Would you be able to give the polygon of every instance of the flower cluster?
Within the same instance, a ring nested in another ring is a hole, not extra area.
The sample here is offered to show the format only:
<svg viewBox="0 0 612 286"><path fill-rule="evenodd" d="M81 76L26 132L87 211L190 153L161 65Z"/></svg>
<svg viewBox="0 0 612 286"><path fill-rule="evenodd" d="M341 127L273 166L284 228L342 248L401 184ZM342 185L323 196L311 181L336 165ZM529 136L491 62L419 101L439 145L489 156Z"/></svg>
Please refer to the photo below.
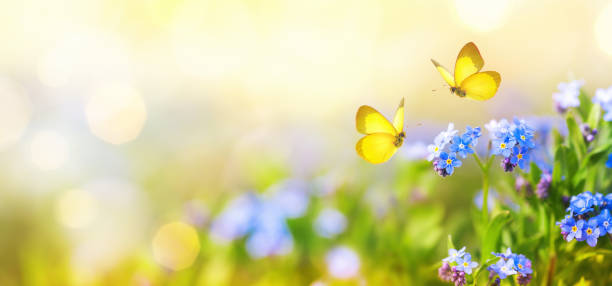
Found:
<svg viewBox="0 0 612 286"><path fill-rule="evenodd" d="M506 279L507 277L518 274L517 281L519 285L525 285L529 283L533 273L531 261L521 254L514 254L509 247L505 253L492 253L496 256L501 258L495 263L487 268L490 272L490 280L496 279L493 283L499 284L500 280Z"/></svg>
<svg viewBox="0 0 612 286"><path fill-rule="evenodd" d="M438 270L439 277L444 281L452 282L456 286L461 286L466 284L466 275L470 275L473 273L473 269L477 267L479 263L471 261L471 254L465 252L465 246L459 250L453 249L449 249L448 252L449 256L443 259L443 264Z"/></svg>
<svg viewBox="0 0 612 286"><path fill-rule="evenodd" d="M491 152L495 155L503 155L502 166L506 172L512 172L517 165L522 169L527 168L530 160L530 151L535 147L534 136L534 129L527 125L524 120L519 120L515 118L512 124L504 119L497 121L493 120L485 126L491 135L493 151Z"/></svg>
<svg viewBox="0 0 612 286"><path fill-rule="evenodd" d="M601 105L602 109L607 113L603 117L605 121L612 121L612 86L611 86L606 89L602 89L602 88L596 90L593 100L594 103Z"/></svg>
<svg viewBox="0 0 612 286"><path fill-rule="evenodd" d="M584 84L584 80L576 80L569 82L563 82L558 85L559 92L553 93L553 98L556 108L558 112L562 113L566 112L568 108L575 107L579 107L580 103L579 99L580 89Z"/></svg>
<svg viewBox="0 0 612 286"><path fill-rule="evenodd" d="M561 221L556 223L561 227L561 233L566 241L571 242L574 238L578 241L586 241L589 246L596 247L598 237L604 236L607 234L612 234L612 219L610 215L610 210L612 210L612 193L604 196L600 193L592 194L589 190L576 196L572 196L569 207L565 210L570 213Z"/></svg>
<svg viewBox="0 0 612 286"><path fill-rule="evenodd" d="M212 221L210 225L210 236L213 242L220 244L227 244L235 240L246 237L246 250L251 257L256 258L288 254L293 248L293 237L288 226L287 220L302 217L305 213L309 204L310 198L307 184L300 180L286 180L270 187L265 193L259 194L252 192L247 192L231 200L224 208Z"/></svg>
<svg viewBox="0 0 612 286"><path fill-rule="evenodd" d="M454 129L453 123L449 123L447 130L443 131L435 137L434 144L427 146L429 154L427 159L433 162L434 169L440 176L444 177L450 175L454 172L454 168L459 167L463 164L457 157L465 158L470 154L475 153L474 149L478 142L478 140L482 135L480 127L473 128L467 125L466 132L461 135L462 136L457 135L458 131ZM448 151L444 151L446 147L448 147Z"/></svg>

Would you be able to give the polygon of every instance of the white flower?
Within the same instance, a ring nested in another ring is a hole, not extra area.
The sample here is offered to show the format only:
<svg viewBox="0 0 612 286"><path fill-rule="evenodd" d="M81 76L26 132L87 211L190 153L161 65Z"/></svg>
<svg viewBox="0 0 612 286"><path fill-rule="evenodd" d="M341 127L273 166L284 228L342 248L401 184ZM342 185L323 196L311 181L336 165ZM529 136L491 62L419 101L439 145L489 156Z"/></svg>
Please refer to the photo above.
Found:
<svg viewBox="0 0 612 286"><path fill-rule="evenodd" d="M434 144L431 144L427 146L427 150L429 154L427 158L428 161L432 161L433 159L438 157L445 146L444 139L445 132L441 132L434 140Z"/></svg>
<svg viewBox="0 0 612 286"><path fill-rule="evenodd" d="M595 95L592 101L597 104L599 104L606 110L608 110L608 108L612 107L612 86L610 86L610 87L606 89L600 88L596 90Z"/></svg>
<svg viewBox="0 0 612 286"><path fill-rule="evenodd" d="M504 134L509 132L510 130L510 123L505 119L501 119L500 121L492 120L489 123L485 124L485 129L489 132L491 139L498 139L496 134Z"/></svg>
<svg viewBox="0 0 612 286"><path fill-rule="evenodd" d="M595 95L593 99L593 103L600 104L602 108L606 113L604 116L604 120L607 121L612 121L612 86L610 86L610 87L606 89L602 89L602 88L596 90Z"/></svg>
<svg viewBox="0 0 612 286"><path fill-rule="evenodd" d="M405 143L405 148L404 146L402 153L401 151L402 156L408 160L421 160L427 157L429 152L428 153L427 147L423 142L419 141L411 143Z"/></svg>
<svg viewBox="0 0 612 286"><path fill-rule="evenodd" d="M562 109L566 109L572 107L577 107L581 104L578 97L580 93L580 89L584 83L584 80L575 80L567 83L563 82L558 85L559 92L553 93L553 98L558 107Z"/></svg>
<svg viewBox="0 0 612 286"><path fill-rule="evenodd" d="M360 260L358 255L351 249L344 246L340 246L335 248L328 252L326 256L326 260L328 271L330 275L336 278L343 279L348 279L354 277L358 274L360 266Z"/></svg>
<svg viewBox="0 0 612 286"><path fill-rule="evenodd" d="M332 238L344 231L347 225L347 219L342 213L335 209L331 208L326 208L321 211L315 221L314 226L315 230L320 236L328 238Z"/></svg>
<svg viewBox="0 0 612 286"><path fill-rule="evenodd" d="M442 131L435 139L434 141L438 140L442 140L442 145L444 145L450 142L455 134L457 134L458 131L454 129L454 125L451 121L451 123L449 123L446 131Z"/></svg>

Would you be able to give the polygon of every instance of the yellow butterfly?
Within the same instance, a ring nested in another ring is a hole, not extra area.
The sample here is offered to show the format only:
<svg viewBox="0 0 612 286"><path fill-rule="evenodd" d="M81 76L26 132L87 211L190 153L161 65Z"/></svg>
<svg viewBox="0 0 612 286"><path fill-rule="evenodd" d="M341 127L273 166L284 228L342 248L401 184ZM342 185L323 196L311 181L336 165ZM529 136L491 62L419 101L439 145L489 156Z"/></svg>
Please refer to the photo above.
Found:
<svg viewBox="0 0 612 286"><path fill-rule="evenodd" d="M484 101L493 97L497 91L501 81L500 73L493 71L488 71L480 72L484 64L484 62L477 47L473 42L469 42L460 51L455 64L454 77L443 67L439 63L432 59L431 61L447 83L449 84L451 92L461 97L467 97L472 99Z"/></svg>
<svg viewBox="0 0 612 286"><path fill-rule="evenodd" d="M390 159L402 144L405 136L403 131L404 113L404 100L403 97L397 109L393 120L393 124L389 121L375 109L369 106L364 105L359 108L356 115L356 126L358 133L367 134L356 143L356 152L365 160L371 163L376 164L382 163Z"/></svg>

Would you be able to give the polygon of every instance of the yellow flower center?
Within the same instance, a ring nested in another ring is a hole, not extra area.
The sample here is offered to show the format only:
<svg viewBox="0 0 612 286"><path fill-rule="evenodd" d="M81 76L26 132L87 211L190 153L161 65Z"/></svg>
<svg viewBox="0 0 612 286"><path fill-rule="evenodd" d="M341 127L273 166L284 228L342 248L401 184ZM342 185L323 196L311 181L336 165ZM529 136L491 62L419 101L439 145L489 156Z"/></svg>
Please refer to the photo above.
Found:
<svg viewBox="0 0 612 286"><path fill-rule="evenodd" d="M436 153L439 149L439 147L436 146L434 150Z"/></svg>
<svg viewBox="0 0 612 286"><path fill-rule="evenodd" d="M500 146L501 149L505 149L506 148L506 144L505 143L501 143Z"/></svg>
<svg viewBox="0 0 612 286"><path fill-rule="evenodd" d="M575 226L572 227L572 232L576 232L577 231L577 227Z"/></svg>
<svg viewBox="0 0 612 286"><path fill-rule="evenodd" d="M520 159L524 158L523 157L523 155L521 154L517 154L517 158Z"/></svg>
<svg viewBox="0 0 612 286"><path fill-rule="evenodd" d="M587 234L589 235L593 234L591 233L593 232L591 228L588 228L586 231Z"/></svg>
<svg viewBox="0 0 612 286"><path fill-rule="evenodd" d="M450 159L448 159L447 158L446 163L450 165L452 162L452 160Z"/></svg>
<svg viewBox="0 0 612 286"><path fill-rule="evenodd" d="M518 264L518 268L521 269L523 269L523 265L522 264Z"/></svg>
<svg viewBox="0 0 612 286"><path fill-rule="evenodd" d="M520 139L521 137L521 140L525 140L526 139L524 135L521 135Z"/></svg>
<svg viewBox="0 0 612 286"><path fill-rule="evenodd" d="M463 265L465 267L469 266L470 265L466 262L464 262Z"/></svg>
<svg viewBox="0 0 612 286"><path fill-rule="evenodd" d="M507 270L507 267L503 266L502 268L501 266L501 271L504 272L508 271Z"/></svg>

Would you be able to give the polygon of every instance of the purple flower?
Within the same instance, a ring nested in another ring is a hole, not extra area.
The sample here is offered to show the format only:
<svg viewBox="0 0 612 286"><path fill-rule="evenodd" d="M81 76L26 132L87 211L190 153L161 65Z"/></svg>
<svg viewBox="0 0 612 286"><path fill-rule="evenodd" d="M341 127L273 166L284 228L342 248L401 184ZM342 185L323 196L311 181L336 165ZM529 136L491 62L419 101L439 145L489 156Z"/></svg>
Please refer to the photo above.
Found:
<svg viewBox="0 0 612 286"><path fill-rule="evenodd" d="M438 274L441 280L444 281L451 281L452 275L452 271L450 266L448 262L444 262L440 268L438 270Z"/></svg>
<svg viewBox="0 0 612 286"><path fill-rule="evenodd" d="M524 190L526 196L530 196L533 195L533 190L532 186L529 182L528 180L521 176L518 176L515 181L515 188L518 193L520 193Z"/></svg>
<svg viewBox="0 0 612 286"><path fill-rule="evenodd" d="M580 126L583 137L584 140L588 143L592 142L595 138L598 132L597 129L591 129L589 125L585 123L584 123L580 125Z"/></svg>
<svg viewBox="0 0 612 286"><path fill-rule="evenodd" d="M501 165L502 169L506 172L512 172L516 166L516 164L513 164L510 157L509 157L502 159Z"/></svg>
<svg viewBox="0 0 612 286"><path fill-rule="evenodd" d="M466 284L465 273L465 272L456 270L456 267L452 267L452 271L451 282L452 282L456 285L454 286L462 286Z"/></svg>
<svg viewBox="0 0 612 286"><path fill-rule="evenodd" d="M525 285L529 284L532 277L532 274L528 274L526 275L519 275L517 278L517 283L520 285Z"/></svg>
<svg viewBox="0 0 612 286"><path fill-rule="evenodd" d="M548 197L548 190L552 181L552 176L549 174L542 174L542 175L539 182L538 183L536 191L536 194L540 199L544 199Z"/></svg>
<svg viewBox="0 0 612 286"><path fill-rule="evenodd" d="M440 165L440 160L435 160L433 163L434 171L439 175L442 177L446 177L446 176L450 175L446 170L445 168L441 168Z"/></svg>

